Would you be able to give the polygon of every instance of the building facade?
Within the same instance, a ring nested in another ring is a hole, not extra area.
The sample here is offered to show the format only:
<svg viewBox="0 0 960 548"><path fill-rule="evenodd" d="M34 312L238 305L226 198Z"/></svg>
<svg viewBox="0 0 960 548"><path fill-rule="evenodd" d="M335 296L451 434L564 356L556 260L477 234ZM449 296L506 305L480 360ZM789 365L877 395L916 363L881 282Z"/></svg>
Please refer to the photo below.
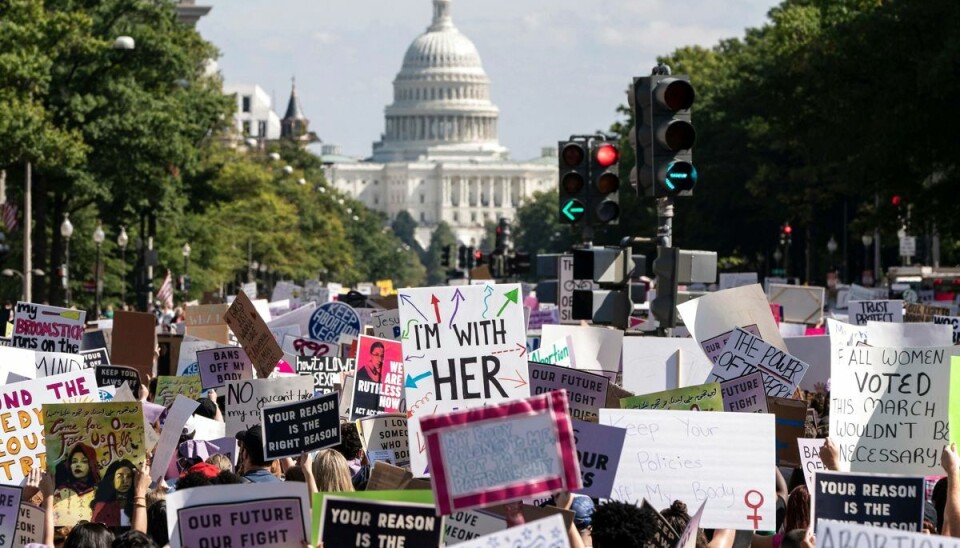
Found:
<svg viewBox="0 0 960 548"><path fill-rule="evenodd" d="M267 92L257 85L245 84L224 84L223 89L225 95L234 95L236 103L236 110L234 116L234 125L237 136L270 141L279 139L281 134L281 122L279 116L274 112L271 99Z"/></svg>

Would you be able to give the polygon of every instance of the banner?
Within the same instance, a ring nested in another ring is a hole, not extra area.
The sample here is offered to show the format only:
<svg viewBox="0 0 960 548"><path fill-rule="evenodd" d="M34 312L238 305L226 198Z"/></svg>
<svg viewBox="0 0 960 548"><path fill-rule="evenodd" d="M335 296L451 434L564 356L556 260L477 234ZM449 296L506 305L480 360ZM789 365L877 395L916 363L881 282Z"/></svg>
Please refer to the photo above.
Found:
<svg viewBox="0 0 960 548"><path fill-rule="evenodd" d="M724 404L719 383L714 382L700 385L680 388L659 392L628 397L620 399L620 406L624 409L682 410L697 411L724 411Z"/></svg>
<svg viewBox="0 0 960 548"><path fill-rule="evenodd" d="M765 392L769 396L787 398L792 396L810 365L765 342L761 339L738 327L729 338L721 351L707 380L711 382L725 382L758 371L762 372Z"/></svg>
<svg viewBox="0 0 960 548"><path fill-rule="evenodd" d="M352 420L367 416L372 416L400 411L405 411L403 351L400 342L361 335L358 340L355 383L353 394Z"/></svg>
<svg viewBox="0 0 960 548"><path fill-rule="evenodd" d="M766 396L762 380L762 374L758 371L720 384L724 410L728 412L759 413L767 413Z"/></svg>
<svg viewBox="0 0 960 548"><path fill-rule="evenodd" d="M357 313L353 308L343 302L329 302L318 305L310 319L308 332L309 337L320 342L334 344L339 344L341 336L345 335L355 337L360 334L362 327Z"/></svg>
<svg viewBox="0 0 960 548"><path fill-rule="evenodd" d="M529 384L519 376L527 369L524 321L519 284L486 285L405 289L399 293L405 376L405 389L411 444L411 469L418 477L426 472L426 455L420 427L421 416L484 405L529 396Z"/></svg>
<svg viewBox="0 0 960 548"><path fill-rule="evenodd" d="M487 548L500 546L513 547L566 548L570 546L568 533L562 516L558 514L508 528L456 544L463 548Z"/></svg>
<svg viewBox="0 0 960 548"><path fill-rule="evenodd" d="M856 523L916 532L922 531L924 508L924 478L920 476L902 476L833 472L816 472L814 486L811 494L814 521L831 520Z"/></svg>
<svg viewBox="0 0 960 548"><path fill-rule="evenodd" d="M139 395L140 385L141 384L138 372L135 368L118 365L101 365L94 368L97 386L104 387L111 386L117 388L125 384L129 386L132 393Z"/></svg>
<svg viewBox="0 0 960 548"><path fill-rule="evenodd" d="M440 546L443 538L443 517L436 515L433 505L424 503L381 500L373 500L338 493L324 495L319 503L318 537L323 546L373 546L413 547Z"/></svg>
<svg viewBox="0 0 960 548"><path fill-rule="evenodd" d="M903 308L904 302L901 300L857 300L848 302L848 317L852 325L865 326L868 321L873 321L899 323L903 323Z"/></svg>
<svg viewBox="0 0 960 548"><path fill-rule="evenodd" d="M596 498L610 498L616 475L626 434L625 429L580 421L572 421L572 425L576 444L583 487L577 493Z"/></svg>
<svg viewBox="0 0 960 548"><path fill-rule="evenodd" d="M444 516L456 511L518 500L536 495L583 488L565 391L555 391L522 400L424 417L421 423L426 444L438 512Z"/></svg>
<svg viewBox="0 0 960 548"><path fill-rule="evenodd" d="M948 438L950 367L951 356L960 355L960 348L952 346L936 348L840 347L833 348L829 436L837 443L841 463L849 463L852 471L927 475L939 468L939 453ZM908 324L877 324L872 325L908 325Z"/></svg>
<svg viewBox="0 0 960 548"><path fill-rule="evenodd" d="M227 382L224 416L226 425L225 434L230 437L261 422L261 409L265 406L277 403L303 400L313 397L313 383L311 378L300 376L291 376L269 379L256 379Z"/></svg>
<svg viewBox="0 0 960 548"><path fill-rule="evenodd" d="M0 485L0 548L9 548L15 545L16 540L15 538L22 492L20 487L16 486L4 486Z"/></svg>
<svg viewBox="0 0 960 548"><path fill-rule="evenodd" d="M202 390L217 389L222 388L229 380L245 380L253 378L253 365L245 350L237 347L227 347L204 350L198 350L196 353Z"/></svg>
<svg viewBox="0 0 960 548"><path fill-rule="evenodd" d="M267 378L272 372L284 354L270 332L264 320L256 310L253 303L245 293L241 292L234 301L223 317L245 350L256 369L259 378Z"/></svg>
<svg viewBox="0 0 960 548"><path fill-rule="evenodd" d="M529 380L531 395L538 395L557 390L566 390L571 418L582 420L596 420L599 414L599 408L604 405L609 382L605 377L572 369L565 367L528 362Z"/></svg>
<svg viewBox="0 0 960 548"><path fill-rule="evenodd" d="M262 419L264 454L267 460L297 456L304 452L309 452L340 444L341 436L338 403L339 393L333 392L310 399L266 406L262 410Z"/></svg>
<svg viewBox="0 0 960 548"><path fill-rule="evenodd" d="M254 546L276 548L299 548L309 543L310 505L307 491L302 483L260 483L254 487L242 484L207 486L203 488L178 490L166 496L167 526L171 548L213 546L230 547Z"/></svg>
<svg viewBox="0 0 960 548"><path fill-rule="evenodd" d="M601 409L599 423L626 429L626 436L611 498L633 503L644 497L656 506L669 506L676 499L694 505L707 501L701 527L758 530L773 530L776 524L775 513L776 500L773 481L757 470L772 470L775 463L774 441L775 431L774 416L766 414L696 413L682 411L654 411Z"/></svg>
<svg viewBox="0 0 960 548"><path fill-rule="evenodd" d="M159 376L157 380L154 402L166 407L172 404L178 394L192 400L197 400L203 392L200 377L196 375L189 375L187 376Z"/></svg>
<svg viewBox="0 0 960 548"><path fill-rule="evenodd" d="M334 390L334 386L340 383L340 372L351 371L355 369L355 359L345 359L333 356L316 357L296 356L296 367L298 375L310 376L313 380L315 393L326 393Z"/></svg>
<svg viewBox="0 0 960 548"><path fill-rule="evenodd" d="M365 451L369 452L376 451L389 451L393 457L392 463L396 466L409 469L410 461L409 439L407 428L407 419L405 413L398 413L369 417L360 418L355 422Z"/></svg>

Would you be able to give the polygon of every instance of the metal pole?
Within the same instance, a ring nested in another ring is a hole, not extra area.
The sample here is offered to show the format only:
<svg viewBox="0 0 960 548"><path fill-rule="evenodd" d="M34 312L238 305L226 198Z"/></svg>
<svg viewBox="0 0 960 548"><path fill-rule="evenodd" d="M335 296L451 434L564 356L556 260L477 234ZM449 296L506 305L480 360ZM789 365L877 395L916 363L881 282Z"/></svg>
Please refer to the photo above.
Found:
<svg viewBox="0 0 960 548"><path fill-rule="evenodd" d="M32 166L30 161L26 161L25 170L24 209L24 227L23 232L24 236L23 249L23 299L26 303L32 301L32 223Z"/></svg>
<svg viewBox="0 0 960 548"><path fill-rule="evenodd" d="M101 264L101 243L96 243L96 294L96 304L95 302L96 318L99 320L102 311L101 306L101 289L102 285Z"/></svg>
<svg viewBox="0 0 960 548"><path fill-rule="evenodd" d="M69 243L71 238L67 237L65 239L65 270L64 274L65 286L65 307L69 307L71 296L69 280L70 282L70 256L69 252L70 248Z"/></svg>
<svg viewBox="0 0 960 548"><path fill-rule="evenodd" d="M125 254L126 246L121 246L121 259L122 263L121 278L121 308L126 304L125 293L126 271L126 267Z"/></svg>
<svg viewBox="0 0 960 548"><path fill-rule="evenodd" d="M657 198L657 205L658 223L657 234L658 246L667 247L672 247L672 223L674 215L674 200L672 196Z"/></svg>
<svg viewBox="0 0 960 548"><path fill-rule="evenodd" d="M151 262L146 268L147 274L147 287L149 290L147 296L148 309L153 302L154 296L152 285L153 275L153 267ZM151 234L147 239L147 250L152 252L153 246L153 237ZM149 252L147 255L150 256Z"/></svg>

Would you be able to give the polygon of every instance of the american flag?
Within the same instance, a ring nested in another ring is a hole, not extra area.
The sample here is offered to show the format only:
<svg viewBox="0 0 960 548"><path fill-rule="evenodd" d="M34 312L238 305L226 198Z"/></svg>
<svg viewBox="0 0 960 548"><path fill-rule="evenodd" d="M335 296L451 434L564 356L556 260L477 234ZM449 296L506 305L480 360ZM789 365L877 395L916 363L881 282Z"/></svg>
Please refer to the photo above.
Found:
<svg viewBox="0 0 960 548"><path fill-rule="evenodd" d="M7 232L13 232L17 226L18 207L11 202L8 201L0 204L0 214L2 214L2 218L3 224Z"/></svg>
<svg viewBox="0 0 960 548"><path fill-rule="evenodd" d="M173 309L173 289L172 276L170 270L167 270L166 276L156 295L157 300L161 302L161 306L165 305Z"/></svg>

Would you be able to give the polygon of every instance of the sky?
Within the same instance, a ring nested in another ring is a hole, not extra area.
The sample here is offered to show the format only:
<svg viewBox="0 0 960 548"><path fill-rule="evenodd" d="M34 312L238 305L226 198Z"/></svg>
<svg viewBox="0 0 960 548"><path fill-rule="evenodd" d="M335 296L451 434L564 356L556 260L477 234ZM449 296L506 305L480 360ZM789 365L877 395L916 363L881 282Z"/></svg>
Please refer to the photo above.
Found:
<svg viewBox="0 0 960 548"><path fill-rule="evenodd" d="M686 45L714 46L722 38L743 36L745 28L762 26L776 0L452 0L453 24L476 44L491 82L492 101L500 108L499 139L516 160L536 158L543 146L551 146L570 135L605 130L617 119L616 106L627 103L625 91L632 77L649 74L657 56ZM195 3L214 7L198 24L198 31L221 50L220 69L227 84L258 84L275 98L274 110L283 116L294 75L310 128L326 143L341 145L345 155L366 157L384 129L383 108L392 102L392 82L400 68L407 47L432 21L432 0L199 0Z"/></svg>

